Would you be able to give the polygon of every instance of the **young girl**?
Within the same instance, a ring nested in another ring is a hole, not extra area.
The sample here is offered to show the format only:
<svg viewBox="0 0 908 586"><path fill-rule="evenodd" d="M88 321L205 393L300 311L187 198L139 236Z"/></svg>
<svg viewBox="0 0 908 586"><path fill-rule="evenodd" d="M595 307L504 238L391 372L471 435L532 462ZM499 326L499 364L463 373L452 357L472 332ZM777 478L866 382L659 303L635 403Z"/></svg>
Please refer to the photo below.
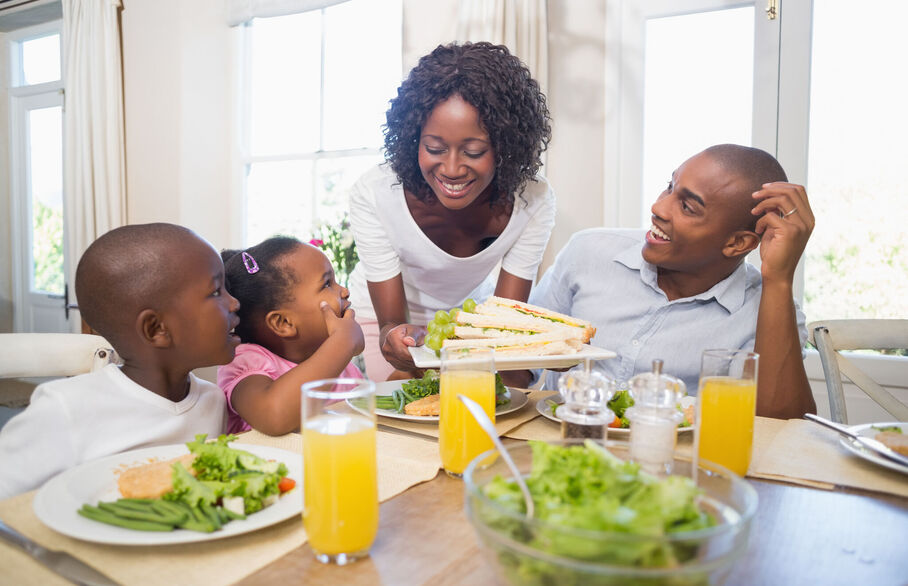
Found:
<svg viewBox="0 0 908 586"><path fill-rule="evenodd" d="M218 384L226 395L228 408L228 433L235 433L253 428L269 435L283 435L300 427L300 386L307 381L336 377L362 378L361 371L349 361L364 348L363 334L350 307L348 290L336 282L333 269L327 257L317 248L291 237L273 237L244 251L223 251L228 291L240 301L240 324L235 330L243 343L238 346L234 361L218 370Z"/></svg>

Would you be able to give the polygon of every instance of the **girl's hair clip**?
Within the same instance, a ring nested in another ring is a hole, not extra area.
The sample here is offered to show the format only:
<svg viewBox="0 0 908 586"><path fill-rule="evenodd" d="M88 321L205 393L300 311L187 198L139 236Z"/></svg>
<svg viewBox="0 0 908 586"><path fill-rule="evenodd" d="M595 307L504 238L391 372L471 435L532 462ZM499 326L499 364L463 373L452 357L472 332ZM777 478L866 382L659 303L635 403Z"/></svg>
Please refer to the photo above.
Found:
<svg viewBox="0 0 908 586"><path fill-rule="evenodd" d="M254 258L247 252L243 251L241 255L242 257L243 263L246 269L249 274L254 274L259 271L259 267L256 262Z"/></svg>

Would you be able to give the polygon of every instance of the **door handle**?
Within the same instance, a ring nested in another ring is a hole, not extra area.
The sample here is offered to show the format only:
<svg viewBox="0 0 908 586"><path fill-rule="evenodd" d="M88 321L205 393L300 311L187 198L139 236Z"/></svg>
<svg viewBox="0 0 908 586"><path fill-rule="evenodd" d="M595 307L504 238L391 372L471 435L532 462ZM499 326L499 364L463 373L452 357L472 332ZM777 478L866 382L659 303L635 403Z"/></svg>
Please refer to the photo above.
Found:
<svg viewBox="0 0 908 586"><path fill-rule="evenodd" d="M71 304L69 301L69 288L68 284L64 284L64 295L63 297L65 318L68 320L70 316L70 309L78 310L79 308L77 304Z"/></svg>

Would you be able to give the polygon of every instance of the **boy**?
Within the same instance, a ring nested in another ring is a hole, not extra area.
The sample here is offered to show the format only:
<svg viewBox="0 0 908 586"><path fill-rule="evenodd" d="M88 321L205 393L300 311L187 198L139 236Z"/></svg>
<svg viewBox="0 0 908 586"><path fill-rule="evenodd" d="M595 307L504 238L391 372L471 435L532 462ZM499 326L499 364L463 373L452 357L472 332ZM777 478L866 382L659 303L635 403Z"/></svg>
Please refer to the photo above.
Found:
<svg viewBox="0 0 908 586"><path fill-rule="evenodd" d="M213 437L225 431L226 409L223 393L216 386L191 374L194 368L230 363L240 339L233 334L239 302L224 290L224 269L219 255L211 245L186 228L162 223L120 227L98 238L83 254L76 271L76 291L83 319L110 342L123 362L122 366L110 365L96 372L41 384L34 392L29 407L6 424L0 434L0 499L36 488L61 471L93 459L138 448L186 442L201 432Z"/></svg>

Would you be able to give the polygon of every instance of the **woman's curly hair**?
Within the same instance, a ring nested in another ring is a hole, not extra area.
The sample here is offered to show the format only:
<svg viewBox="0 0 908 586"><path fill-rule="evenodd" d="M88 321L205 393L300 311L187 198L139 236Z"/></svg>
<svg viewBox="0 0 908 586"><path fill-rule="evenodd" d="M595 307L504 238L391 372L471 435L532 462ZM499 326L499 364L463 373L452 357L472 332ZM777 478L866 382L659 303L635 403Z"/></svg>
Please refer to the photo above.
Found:
<svg viewBox="0 0 908 586"><path fill-rule="evenodd" d="M527 67L504 46L483 42L441 45L427 55L422 57L399 87L397 97L392 99L385 127L385 157L404 188L423 201L433 193L422 175L418 162L419 141L423 126L436 105L457 94L478 110L480 123L489 136L496 158L491 200L492 205L500 198L511 203L528 181L533 179L542 163L541 156L551 138L550 118L545 97Z"/></svg>

